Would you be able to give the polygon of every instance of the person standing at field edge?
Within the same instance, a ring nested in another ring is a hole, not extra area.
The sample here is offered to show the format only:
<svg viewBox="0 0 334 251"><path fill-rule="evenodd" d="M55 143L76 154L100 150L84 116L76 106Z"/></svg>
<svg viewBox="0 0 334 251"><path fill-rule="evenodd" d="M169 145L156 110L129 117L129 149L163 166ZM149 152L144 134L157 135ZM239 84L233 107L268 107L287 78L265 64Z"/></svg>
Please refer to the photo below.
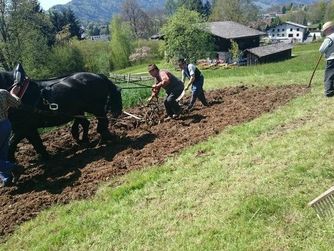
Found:
<svg viewBox="0 0 334 251"><path fill-rule="evenodd" d="M198 68L193 64L187 64L185 60L185 59L182 58L178 60L178 65L179 67L182 71L182 82L185 83L185 79L188 77L189 81L185 89L186 90L188 90L191 84L192 96L190 102L186 109L190 110L193 107L197 99L198 98L204 106L208 106L208 104L203 90L204 78L204 77Z"/></svg>
<svg viewBox="0 0 334 251"><path fill-rule="evenodd" d="M11 107L15 107L19 106L21 102L19 97L17 96L21 88L17 85L12 88L10 92L4 89L0 89L0 179L1 179L0 183L0 187L9 186L13 184L18 177L21 172L23 168L12 163L8 160L9 140L11 132L11 124L8 118L8 109Z"/></svg>
<svg viewBox="0 0 334 251"><path fill-rule="evenodd" d="M161 70L154 64L150 64L148 67L148 71L151 76L155 78L155 83L152 87L152 93L148 101L151 102L152 98L157 97L159 93L161 88L165 89L167 95L164 101L164 103L167 115L167 119L172 118L177 118L181 112L181 108L176 99L183 93L184 86L181 80L180 80L171 73L165 70Z"/></svg>
<svg viewBox="0 0 334 251"><path fill-rule="evenodd" d="M333 46L334 38L334 22L330 21L325 23L322 28L322 34L326 37L320 47L319 50L320 53L325 55L326 61L327 61L325 70L324 85L324 90L325 96L330 97L334 96L334 44Z"/></svg>

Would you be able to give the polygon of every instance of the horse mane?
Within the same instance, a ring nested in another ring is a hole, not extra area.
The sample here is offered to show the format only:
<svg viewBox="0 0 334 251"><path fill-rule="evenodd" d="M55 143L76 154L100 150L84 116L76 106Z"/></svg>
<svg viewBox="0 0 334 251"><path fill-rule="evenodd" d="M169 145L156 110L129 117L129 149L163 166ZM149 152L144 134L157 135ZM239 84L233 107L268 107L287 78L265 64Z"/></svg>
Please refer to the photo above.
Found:
<svg viewBox="0 0 334 251"><path fill-rule="evenodd" d="M64 75L63 75L59 77L53 77L45 79L34 79L34 81L42 81L40 82L51 81L61 79L66 78L76 73L70 73L72 74Z"/></svg>

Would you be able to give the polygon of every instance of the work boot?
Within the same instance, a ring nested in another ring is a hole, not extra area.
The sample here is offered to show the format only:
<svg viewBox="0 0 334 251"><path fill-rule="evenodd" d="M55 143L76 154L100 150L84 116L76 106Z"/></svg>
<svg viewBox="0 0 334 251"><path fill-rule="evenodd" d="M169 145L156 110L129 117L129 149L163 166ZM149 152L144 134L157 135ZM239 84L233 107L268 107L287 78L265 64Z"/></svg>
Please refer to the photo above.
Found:
<svg viewBox="0 0 334 251"><path fill-rule="evenodd" d="M12 179L8 179L5 181L1 180L0 183L0 188L7 187L9 187L13 185Z"/></svg>

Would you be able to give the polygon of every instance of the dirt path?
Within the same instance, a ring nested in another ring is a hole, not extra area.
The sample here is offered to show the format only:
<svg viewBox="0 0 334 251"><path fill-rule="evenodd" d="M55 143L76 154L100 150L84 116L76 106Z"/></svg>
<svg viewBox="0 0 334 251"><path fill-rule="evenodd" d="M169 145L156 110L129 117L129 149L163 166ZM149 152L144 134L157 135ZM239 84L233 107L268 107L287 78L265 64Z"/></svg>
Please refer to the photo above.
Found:
<svg viewBox="0 0 334 251"><path fill-rule="evenodd" d="M233 125L249 121L286 103L295 97L308 91L305 87L297 86L256 88L240 86L209 92L206 95L211 104L210 107L202 107L198 100L192 113L182 115L180 119L161 123L149 128L145 125L138 125L134 119L124 119L114 126L114 131L121 136L120 142L106 145L98 145L98 136L95 132L93 121L90 130L91 146L86 148L75 144L70 135L68 126L43 135L43 141L52 156L51 160L44 164L36 161L36 154L30 145L24 142L20 144L17 156L18 162L24 165L26 170L24 174L20 179L17 187L4 188L0 189L0 205L1 209L0 220L1 224L0 231L0 237L5 237L14 230L16 226L34 217L42 210L58 203L67 203L74 200L87 198L94 195L98 184L115 176L122 175L132 170L159 163L183 149L222 131L227 125ZM143 109L135 108L128 111L135 114L143 114Z"/></svg>

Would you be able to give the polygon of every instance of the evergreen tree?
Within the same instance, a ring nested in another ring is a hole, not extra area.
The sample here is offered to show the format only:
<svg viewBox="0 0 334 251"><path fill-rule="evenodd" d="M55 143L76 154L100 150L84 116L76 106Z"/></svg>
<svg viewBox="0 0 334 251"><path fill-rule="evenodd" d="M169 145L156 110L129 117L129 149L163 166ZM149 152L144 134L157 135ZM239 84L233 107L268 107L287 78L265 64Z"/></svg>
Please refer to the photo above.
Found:
<svg viewBox="0 0 334 251"><path fill-rule="evenodd" d="M82 30L81 30L79 22L71 8L69 8L65 11L64 12L64 17L67 23L68 25L69 23L69 29L71 36L75 36L79 39L81 39Z"/></svg>
<svg viewBox="0 0 334 251"><path fill-rule="evenodd" d="M50 19L54 27L56 33L58 33L64 30L66 28L64 27L69 27L70 37L74 37L75 36L79 39L81 38L82 30L81 30L79 22L74 13L70 8L69 8L59 12L50 12Z"/></svg>
<svg viewBox="0 0 334 251"><path fill-rule="evenodd" d="M204 5L203 6L202 14L205 18L206 19L210 18L209 17L212 13L212 6L209 1L206 1Z"/></svg>
<svg viewBox="0 0 334 251"><path fill-rule="evenodd" d="M167 15L169 16L173 15L176 11L178 7L177 0L167 0L165 3L165 10Z"/></svg>

